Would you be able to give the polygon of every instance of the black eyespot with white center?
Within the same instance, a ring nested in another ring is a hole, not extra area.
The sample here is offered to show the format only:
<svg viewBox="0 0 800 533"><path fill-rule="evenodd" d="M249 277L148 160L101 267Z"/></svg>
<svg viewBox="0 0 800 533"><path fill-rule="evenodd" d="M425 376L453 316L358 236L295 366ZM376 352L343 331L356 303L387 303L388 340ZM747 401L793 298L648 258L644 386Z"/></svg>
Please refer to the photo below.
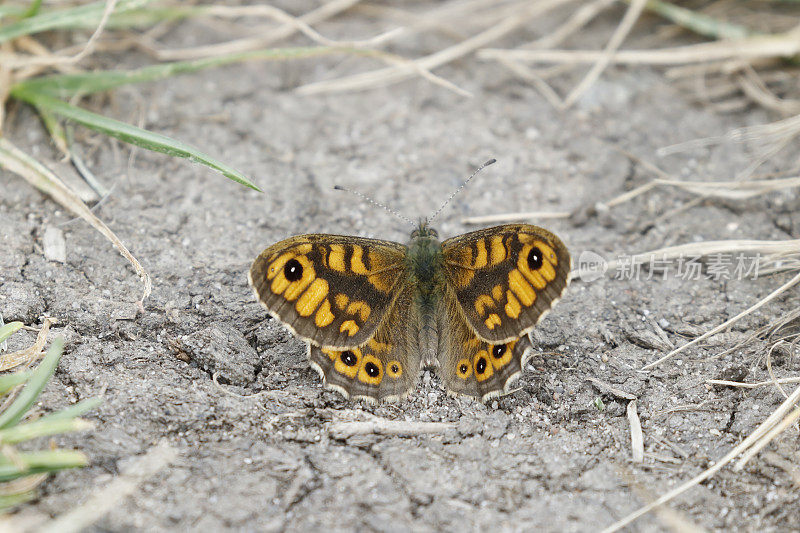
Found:
<svg viewBox="0 0 800 533"><path fill-rule="evenodd" d="M529 252L527 258L528 267L532 270L537 270L542 267L543 261L543 254L541 250L537 247L533 246Z"/></svg>
<svg viewBox="0 0 800 533"><path fill-rule="evenodd" d="M459 368L459 370L460 374L465 375L466 375L469 369L468 365L466 363L462 363Z"/></svg>
<svg viewBox="0 0 800 533"><path fill-rule="evenodd" d="M392 373L395 374L399 373L400 369L399 365L395 363L396 364L392 364L390 368Z"/></svg>
<svg viewBox="0 0 800 533"><path fill-rule="evenodd" d="M291 259L285 264L284 269L284 275L288 281L292 282L297 281L301 279L303 275L303 267L299 261L295 259Z"/></svg>
<svg viewBox="0 0 800 533"><path fill-rule="evenodd" d="M348 350L343 352L342 351L340 358L343 363L348 366L354 366L357 362L357 358L354 352Z"/></svg>
<svg viewBox="0 0 800 533"><path fill-rule="evenodd" d="M364 367L365 371L369 377L374 378L378 377L380 374L380 370L376 364L372 362L367 362Z"/></svg>
<svg viewBox="0 0 800 533"><path fill-rule="evenodd" d="M507 346L505 345L497 345L493 347L492 351L492 355L497 359L499 359L503 357L507 350Z"/></svg>
<svg viewBox="0 0 800 533"><path fill-rule="evenodd" d="M487 367L487 363L486 358L482 357L480 358L479 358L475 366L475 370L476 374L480 374L479 375L484 373Z"/></svg>

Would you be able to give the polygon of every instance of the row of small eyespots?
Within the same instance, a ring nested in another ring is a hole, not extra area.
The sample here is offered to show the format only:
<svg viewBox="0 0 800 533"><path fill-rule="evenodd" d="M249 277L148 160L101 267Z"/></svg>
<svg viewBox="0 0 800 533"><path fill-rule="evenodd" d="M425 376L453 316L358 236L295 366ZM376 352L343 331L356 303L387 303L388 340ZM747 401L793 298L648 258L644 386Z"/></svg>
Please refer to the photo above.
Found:
<svg viewBox="0 0 800 533"><path fill-rule="evenodd" d="M491 348L491 358L489 358L486 350L480 350L471 358L463 358L458 361L456 371L458 377L467 380L472 374L474 370L477 381L483 381L492 376L495 370L498 370L508 364L512 357L513 349L517 341L512 341L506 344L496 345Z"/></svg>
<svg viewBox="0 0 800 533"><path fill-rule="evenodd" d="M356 378L367 384L376 386L380 384L383 378L383 366L380 360L372 354L362 354L360 349L356 348L352 350L346 350L341 352L330 350L323 350L326 355L334 361L334 369L338 372L350 378ZM403 373L403 368L401 362L392 360L387 363L386 375L392 379L399 379Z"/></svg>

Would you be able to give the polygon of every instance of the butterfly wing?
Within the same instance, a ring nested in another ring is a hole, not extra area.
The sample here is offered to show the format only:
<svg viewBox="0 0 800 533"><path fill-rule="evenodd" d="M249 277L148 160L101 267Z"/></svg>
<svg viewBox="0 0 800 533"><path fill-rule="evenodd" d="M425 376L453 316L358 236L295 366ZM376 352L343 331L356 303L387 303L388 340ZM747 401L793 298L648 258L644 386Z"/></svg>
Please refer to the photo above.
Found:
<svg viewBox="0 0 800 533"><path fill-rule="evenodd" d="M400 292L406 269L405 262L406 246L394 242L354 237L318 234L298 236L276 243L263 251L254 261L249 272L249 279L258 299L272 315L284 323L299 337L316 346L345 349L359 346L372 338Z"/></svg>
<svg viewBox="0 0 800 533"><path fill-rule="evenodd" d="M531 342L527 334L509 341L490 343L478 337L470 327L461 312L444 312L444 326L439 338L439 367L437 371L449 392L476 397L485 402L491 398L507 393L520 374L532 352ZM444 309L455 309L459 304L452 288L447 288L444 297Z"/></svg>
<svg viewBox="0 0 800 533"><path fill-rule="evenodd" d="M309 345L309 358L312 366L320 373L326 387L336 390L348 398L384 401L395 401L401 399L414 387L420 372L420 352L418 344L420 321L413 304L413 287L407 287L395 300L390 310L374 335L364 345L344 350L327 348Z"/></svg>
<svg viewBox="0 0 800 533"><path fill-rule="evenodd" d="M471 330L481 339L490 343L506 343L519 339L529 332L560 298L569 282L571 259L566 247L557 236L540 227L524 224L509 224L472 232L444 241L443 250L445 278Z"/></svg>

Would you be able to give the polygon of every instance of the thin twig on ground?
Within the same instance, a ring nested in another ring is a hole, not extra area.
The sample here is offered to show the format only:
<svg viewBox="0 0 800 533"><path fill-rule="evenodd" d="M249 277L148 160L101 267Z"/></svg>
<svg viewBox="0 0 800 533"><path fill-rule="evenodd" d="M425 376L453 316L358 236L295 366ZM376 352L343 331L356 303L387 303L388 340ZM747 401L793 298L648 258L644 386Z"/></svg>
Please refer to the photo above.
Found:
<svg viewBox="0 0 800 533"><path fill-rule="evenodd" d="M783 285L752 306L702 335L670 352L657 360L644 366L641 370L649 370L668 360L692 346L727 328L734 323L765 305L790 288L800 282L800 274L798 274Z"/></svg>
<svg viewBox="0 0 800 533"><path fill-rule="evenodd" d="M710 467L688 481L669 491L660 497L607 527L602 532L610 533L621 529L643 515L666 503L712 476L730 462L756 445L761 449L764 445L774 438L780 431L772 431L779 427L781 431L793 423L800 415L800 410L794 406L800 399L800 385L794 392L755 430L743 441ZM789 411L793 412L788 416Z"/></svg>
<svg viewBox="0 0 800 533"><path fill-rule="evenodd" d="M369 434L399 436L415 436L431 434L440 434L456 426L452 423L393 420L377 418L366 421L353 421L333 422L329 427L329 432L334 439L346 439L352 436Z"/></svg>
<svg viewBox="0 0 800 533"><path fill-rule="evenodd" d="M311 83L298 88L297 93L305 95L363 90L397 83L413 76L419 68L429 71L458 59L510 33L523 25L529 20L573 0L544 0L533 5L522 6L517 12L483 31L457 44L421 58L413 60L411 64L385 68L327 81Z"/></svg>
<svg viewBox="0 0 800 533"><path fill-rule="evenodd" d="M631 0L628 8L620 23L612 35L604 50L602 55L594 64L590 70L586 75L572 90L565 98L561 106L563 110L570 107L591 87L610 63L614 55L638 19L648 0Z"/></svg>

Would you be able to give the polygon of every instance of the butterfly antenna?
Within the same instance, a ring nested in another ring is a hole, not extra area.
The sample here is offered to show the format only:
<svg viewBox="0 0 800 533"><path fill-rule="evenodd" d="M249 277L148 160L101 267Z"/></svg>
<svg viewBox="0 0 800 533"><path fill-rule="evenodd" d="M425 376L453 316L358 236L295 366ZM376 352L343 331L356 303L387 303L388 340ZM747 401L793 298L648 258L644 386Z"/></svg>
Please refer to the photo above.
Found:
<svg viewBox="0 0 800 533"><path fill-rule="evenodd" d="M492 158L481 165L464 181L460 187L453 192L450 196L430 218L427 222L432 222L439 214L444 208L456 195L460 193L463 188L482 170L486 167L495 163L496 159Z"/></svg>
<svg viewBox="0 0 800 533"><path fill-rule="evenodd" d="M407 222L413 226L417 225L414 221L407 217L394 210L386 205L379 202L369 197L362 193L348 189L339 185L334 185L334 189L343 191L348 192L357 196L363 199L369 203L375 206L382 208L398 218Z"/></svg>

